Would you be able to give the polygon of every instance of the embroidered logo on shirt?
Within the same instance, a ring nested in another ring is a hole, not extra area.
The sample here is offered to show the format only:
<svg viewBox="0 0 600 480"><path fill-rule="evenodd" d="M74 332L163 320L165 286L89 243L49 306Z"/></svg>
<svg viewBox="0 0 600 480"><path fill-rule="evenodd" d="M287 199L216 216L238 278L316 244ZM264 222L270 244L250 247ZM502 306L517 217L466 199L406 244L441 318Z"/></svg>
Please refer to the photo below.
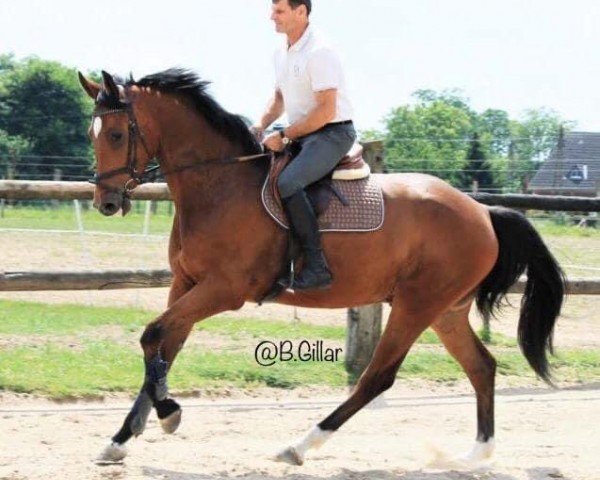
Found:
<svg viewBox="0 0 600 480"><path fill-rule="evenodd" d="M300 66L298 65L294 65L294 76L299 77L300 75Z"/></svg>

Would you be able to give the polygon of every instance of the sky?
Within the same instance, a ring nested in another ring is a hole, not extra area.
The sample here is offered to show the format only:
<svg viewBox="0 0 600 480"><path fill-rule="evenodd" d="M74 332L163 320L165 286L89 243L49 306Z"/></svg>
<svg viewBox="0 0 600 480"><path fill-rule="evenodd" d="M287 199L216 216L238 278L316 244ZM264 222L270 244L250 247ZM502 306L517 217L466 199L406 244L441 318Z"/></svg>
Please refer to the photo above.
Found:
<svg viewBox="0 0 600 480"><path fill-rule="evenodd" d="M600 3L596 0L411 0L313 0L312 22L337 48L342 58L355 112L355 122L360 129L383 128L382 120L393 108L411 102L411 94L418 89L461 89L478 112L492 107L508 111L512 118L519 119L527 108L549 107L565 119L576 122L576 131L600 131ZM33 55L86 71L103 69L112 73L133 74L135 78L174 66L190 68L212 82L211 93L228 110L258 119L274 89L273 51L285 38L275 33L270 17L271 0L105 0L94 2L67 0L0 0L0 53L12 53L19 59Z"/></svg>

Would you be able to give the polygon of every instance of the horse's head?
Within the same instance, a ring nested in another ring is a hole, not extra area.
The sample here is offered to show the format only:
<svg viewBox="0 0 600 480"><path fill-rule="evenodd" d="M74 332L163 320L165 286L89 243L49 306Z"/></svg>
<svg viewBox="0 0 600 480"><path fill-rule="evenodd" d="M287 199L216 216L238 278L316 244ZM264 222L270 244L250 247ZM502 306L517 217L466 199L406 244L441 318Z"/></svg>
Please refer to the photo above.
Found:
<svg viewBox="0 0 600 480"><path fill-rule="evenodd" d="M88 79L79 72L79 80L85 91L96 102L91 125L88 132L94 148L96 160L96 173L92 181L96 186L94 197L94 205L103 215L110 216L122 209L123 215L127 214L131 207L129 196L131 190L144 181L144 172L151 158L155 156L154 148L157 143L152 137L152 120L135 101L139 96L139 89L120 84L109 74L103 71L103 83L99 84Z"/></svg>

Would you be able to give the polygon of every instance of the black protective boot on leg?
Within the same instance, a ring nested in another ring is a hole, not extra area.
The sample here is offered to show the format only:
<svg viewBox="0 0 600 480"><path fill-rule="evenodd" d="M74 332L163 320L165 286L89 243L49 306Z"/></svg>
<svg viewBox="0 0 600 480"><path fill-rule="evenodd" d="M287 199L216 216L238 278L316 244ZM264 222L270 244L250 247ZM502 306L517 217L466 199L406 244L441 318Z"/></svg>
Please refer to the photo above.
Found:
<svg viewBox="0 0 600 480"><path fill-rule="evenodd" d="M301 191L283 200L283 205L291 225L293 232L299 240L303 251L303 267L301 271L294 279L293 287L295 290L324 289L330 286L332 278L322 251L317 219L313 208L304 190Z"/></svg>

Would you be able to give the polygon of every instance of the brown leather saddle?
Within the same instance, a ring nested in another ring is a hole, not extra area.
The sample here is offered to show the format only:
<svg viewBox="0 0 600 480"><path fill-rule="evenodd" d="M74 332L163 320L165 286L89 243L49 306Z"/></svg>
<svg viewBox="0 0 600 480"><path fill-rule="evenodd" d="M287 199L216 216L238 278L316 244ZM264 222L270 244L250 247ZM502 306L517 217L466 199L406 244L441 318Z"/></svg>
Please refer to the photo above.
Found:
<svg viewBox="0 0 600 480"><path fill-rule="evenodd" d="M355 144L330 173L305 189L317 216L322 215L329 206L332 195L336 195L344 206L348 206L348 201L331 180L356 180L368 177L370 173L369 165L363 160L363 147L359 144ZM294 159L300 151L298 144L292 144L289 148L272 156L269 174L269 183L268 187L280 208L283 208L279 192L277 187L280 174Z"/></svg>

